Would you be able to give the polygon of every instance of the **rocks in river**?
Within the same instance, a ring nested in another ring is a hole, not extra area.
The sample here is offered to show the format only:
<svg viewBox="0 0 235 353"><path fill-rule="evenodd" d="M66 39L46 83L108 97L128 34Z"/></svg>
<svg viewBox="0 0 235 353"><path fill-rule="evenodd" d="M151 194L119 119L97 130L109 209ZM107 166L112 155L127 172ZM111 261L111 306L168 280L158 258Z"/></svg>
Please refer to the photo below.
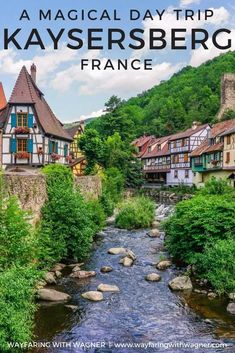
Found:
<svg viewBox="0 0 235 353"><path fill-rule="evenodd" d="M102 292L98 291L90 291L83 293L81 296L85 299L96 302L101 301L103 300L103 296Z"/></svg>
<svg viewBox="0 0 235 353"><path fill-rule="evenodd" d="M52 272L61 271L66 267L66 265L61 263L56 263L58 264L55 264L51 270Z"/></svg>
<svg viewBox="0 0 235 353"><path fill-rule="evenodd" d="M114 270L113 269L113 268L109 266L103 266L100 271L103 273L108 273Z"/></svg>
<svg viewBox="0 0 235 353"><path fill-rule="evenodd" d="M67 294L62 292L56 291L58 290L42 288L37 291L37 295L39 300L50 301L67 301L71 299L70 295Z"/></svg>
<svg viewBox="0 0 235 353"><path fill-rule="evenodd" d="M47 284L56 284L56 280L55 275L53 272L47 272L44 277L44 281L45 280Z"/></svg>
<svg viewBox="0 0 235 353"><path fill-rule="evenodd" d="M114 255L127 254L127 249L122 247L119 247L115 248L110 248L108 251L108 253Z"/></svg>
<svg viewBox="0 0 235 353"><path fill-rule="evenodd" d="M227 312L229 312L231 314L235 315L235 303L229 303L227 307Z"/></svg>
<svg viewBox="0 0 235 353"><path fill-rule="evenodd" d="M65 305L65 307L74 312L76 312L78 310L78 306L74 305Z"/></svg>
<svg viewBox="0 0 235 353"><path fill-rule="evenodd" d="M72 272L74 272L81 271L81 267L77 265L76 266L72 268Z"/></svg>
<svg viewBox="0 0 235 353"><path fill-rule="evenodd" d="M161 280L161 276L160 275L155 273L153 273L146 275L145 278L147 281L154 282L159 282Z"/></svg>
<svg viewBox="0 0 235 353"><path fill-rule="evenodd" d="M120 292L120 288L119 290L118 286L115 285L103 284L104 283L100 284L97 288L98 291L105 292Z"/></svg>
<svg viewBox="0 0 235 353"><path fill-rule="evenodd" d="M198 294L207 295L208 294L206 290L194 289L194 292Z"/></svg>
<svg viewBox="0 0 235 353"><path fill-rule="evenodd" d="M69 264L68 267L70 268L81 267L85 264L83 263L72 263L74 264Z"/></svg>
<svg viewBox="0 0 235 353"><path fill-rule="evenodd" d="M235 293L229 293L228 297L229 297L230 300L235 301Z"/></svg>
<svg viewBox="0 0 235 353"><path fill-rule="evenodd" d="M153 229L149 231L148 234L149 237L154 238L160 237L160 231L157 229Z"/></svg>
<svg viewBox="0 0 235 353"><path fill-rule="evenodd" d="M172 261L170 260L163 260L159 262L156 267L158 268L156 269L163 270L164 270L172 266Z"/></svg>
<svg viewBox="0 0 235 353"><path fill-rule="evenodd" d="M115 218L116 218L114 214L113 216L112 216L108 218L107 217L106 223L108 226L113 225L115 222Z"/></svg>
<svg viewBox="0 0 235 353"><path fill-rule="evenodd" d="M209 299L215 299L217 296L217 294L213 292L209 292L207 295Z"/></svg>
<svg viewBox="0 0 235 353"><path fill-rule="evenodd" d="M55 271L55 274L56 278L61 278L62 277L62 273L59 271Z"/></svg>
<svg viewBox="0 0 235 353"><path fill-rule="evenodd" d="M70 274L70 277L75 278L81 279L86 278L92 277L96 275L96 272L94 271L75 271L77 272L72 272L74 273Z"/></svg>
<svg viewBox="0 0 235 353"><path fill-rule="evenodd" d="M152 226L153 229L156 229L160 227L160 222L158 221L153 221Z"/></svg>
<svg viewBox="0 0 235 353"><path fill-rule="evenodd" d="M125 257L118 262L123 265L125 267L130 267L132 266L134 261L129 257L127 256Z"/></svg>
<svg viewBox="0 0 235 353"><path fill-rule="evenodd" d="M127 256L134 261L135 261L137 257L136 256L132 250L127 250Z"/></svg>
<svg viewBox="0 0 235 353"><path fill-rule="evenodd" d="M192 283L189 277L187 276L179 276L170 281L169 284L170 289L174 290L174 291L191 290L193 289Z"/></svg>

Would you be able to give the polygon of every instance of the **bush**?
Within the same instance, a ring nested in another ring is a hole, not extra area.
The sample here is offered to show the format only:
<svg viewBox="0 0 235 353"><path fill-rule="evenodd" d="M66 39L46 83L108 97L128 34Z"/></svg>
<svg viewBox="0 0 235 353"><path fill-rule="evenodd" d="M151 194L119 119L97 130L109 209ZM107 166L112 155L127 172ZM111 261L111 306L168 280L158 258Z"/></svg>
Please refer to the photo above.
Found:
<svg viewBox="0 0 235 353"><path fill-rule="evenodd" d="M203 253L195 256L194 264L195 263L197 272L201 278L206 278L219 294L229 293L235 291L235 279L234 275L235 271L235 239L232 238L224 240L219 240L211 244L207 244Z"/></svg>
<svg viewBox="0 0 235 353"><path fill-rule="evenodd" d="M209 242L211 245L214 241L227 238L235 233L235 202L222 195L207 195L207 197L199 195L191 199L177 204L175 212L165 223L166 239L166 245L171 255L176 259L184 262L189 263L193 260L195 253L201 253Z"/></svg>
<svg viewBox="0 0 235 353"><path fill-rule="evenodd" d="M27 214L20 209L17 199L13 197L4 200L4 206L2 203L0 210L0 269L8 268L12 265L15 264L23 266L31 262L35 259L35 246L36 240L29 224L26 220Z"/></svg>
<svg viewBox="0 0 235 353"><path fill-rule="evenodd" d="M125 180L123 174L116 168L107 168L105 172L103 180L103 183L104 193L110 195L110 198L116 203L121 200L120 199L124 188L124 184Z"/></svg>
<svg viewBox="0 0 235 353"><path fill-rule="evenodd" d="M34 313L36 309L36 305L34 303L34 287L38 276L36 270L32 267L17 267L13 266L0 274L0 347L1 352L7 352L11 351L8 346L8 342L20 342L18 343L30 342L32 337ZM15 348L14 352L18 350Z"/></svg>
<svg viewBox="0 0 235 353"><path fill-rule="evenodd" d="M74 188L72 180L72 176L70 170L64 166L51 165L44 168L44 173L46 170L47 179L48 199L42 210L42 219L41 226L39 230L41 234L41 238L45 237L44 243L45 245L45 252L40 255L50 262L57 261L67 257L81 259L88 256L90 251L93 235L99 230L103 223L104 215L99 204L95 203L97 208L94 212L95 202L86 202L82 196L79 190Z"/></svg>
<svg viewBox="0 0 235 353"><path fill-rule="evenodd" d="M153 202L149 198L143 197L134 197L124 201L120 206L120 210L115 220L116 224L119 228L130 229L146 228L149 227L154 219L154 214L155 206Z"/></svg>
<svg viewBox="0 0 235 353"><path fill-rule="evenodd" d="M202 195L225 195L227 194L231 196L233 193L234 195L234 190L232 187L228 186L227 181L223 179L217 179L214 177L213 176L210 180L205 183L205 187L201 189L200 189L198 193Z"/></svg>
<svg viewBox="0 0 235 353"><path fill-rule="evenodd" d="M90 216L93 222L94 229L93 232L95 234L99 231L105 226L106 216L106 215L101 203L97 200L92 200L87 203L87 208L90 213Z"/></svg>

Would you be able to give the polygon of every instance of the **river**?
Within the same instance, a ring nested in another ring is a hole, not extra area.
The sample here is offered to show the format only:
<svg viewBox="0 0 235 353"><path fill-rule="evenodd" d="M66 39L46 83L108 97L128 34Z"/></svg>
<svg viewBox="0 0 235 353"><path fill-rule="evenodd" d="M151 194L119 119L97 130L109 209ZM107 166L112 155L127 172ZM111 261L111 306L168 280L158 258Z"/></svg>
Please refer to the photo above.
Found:
<svg viewBox="0 0 235 353"><path fill-rule="evenodd" d="M34 349L27 353L78 353L82 352L97 353L127 353L150 352L187 353L196 352L201 353L210 352L214 353L218 352L235 353L235 317L226 313L226 301L221 299L210 300L204 295L193 293L174 293L168 287L168 282L183 270L173 267L165 271L157 271L153 265L167 255L163 245L163 239L147 237L147 230L128 231L116 229L112 225L96 236L91 257L85 265L85 269L97 271L96 277L83 280L70 279L66 274L55 288L69 293L72 297L70 304L78 306L78 310L74 312L63 304L41 304L37 312L35 331L37 342L59 342L65 347L53 348L51 343L49 348ZM87 301L81 297L81 293L90 290L95 290L100 283L115 284L120 288L120 293L104 293L104 300L96 303ZM112 247L125 247L132 250L136 254L137 259L132 267L128 268L119 264L120 255L109 255L107 250ZM225 343L228 347L200 348L196 349L183 347L166 348L169 343L182 344L218 344ZM113 344L130 342L135 344L153 342L156 348L115 348ZM159 272L163 279L159 282L152 283L145 280L145 275L154 272ZM74 344L79 344L79 342L96 342L97 348L74 348ZM172 208L161 206L157 212L160 218L166 217ZM111 266L114 271L104 274L100 272L101 266ZM159 343L165 343L165 347L159 347ZM104 349L97 346L106 344Z"/></svg>

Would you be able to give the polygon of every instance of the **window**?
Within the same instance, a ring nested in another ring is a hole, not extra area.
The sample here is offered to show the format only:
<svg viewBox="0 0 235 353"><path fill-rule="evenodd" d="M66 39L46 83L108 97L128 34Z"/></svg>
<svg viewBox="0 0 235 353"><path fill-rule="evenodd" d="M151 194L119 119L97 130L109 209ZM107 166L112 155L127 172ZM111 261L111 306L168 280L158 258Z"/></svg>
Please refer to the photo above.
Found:
<svg viewBox="0 0 235 353"><path fill-rule="evenodd" d="M159 143L157 146L157 150L160 151L161 149L161 145Z"/></svg>
<svg viewBox="0 0 235 353"><path fill-rule="evenodd" d="M186 152L184 155L184 162L187 163L188 163L189 158L188 160L188 154Z"/></svg>
<svg viewBox="0 0 235 353"><path fill-rule="evenodd" d="M25 139L17 139L17 152L27 152L27 140Z"/></svg>
<svg viewBox="0 0 235 353"><path fill-rule="evenodd" d="M230 161L230 152L227 152L226 155L226 163L229 163Z"/></svg>
<svg viewBox="0 0 235 353"><path fill-rule="evenodd" d="M230 145L231 143L231 136L229 134L227 137L227 145Z"/></svg>
<svg viewBox="0 0 235 353"><path fill-rule="evenodd" d="M27 127L28 125L28 114L26 113L18 113L17 116L17 127Z"/></svg>
<svg viewBox="0 0 235 353"><path fill-rule="evenodd" d="M173 146L175 149L177 147L177 143L178 142L174 141Z"/></svg>
<svg viewBox="0 0 235 353"><path fill-rule="evenodd" d="M186 146L185 145L185 139L182 139L181 144L182 147Z"/></svg>
<svg viewBox="0 0 235 353"><path fill-rule="evenodd" d="M185 178L189 178L189 170L185 170Z"/></svg>
<svg viewBox="0 0 235 353"><path fill-rule="evenodd" d="M177 179L178 177L178 170L175 170L174 173L174 178Z"/></svg>

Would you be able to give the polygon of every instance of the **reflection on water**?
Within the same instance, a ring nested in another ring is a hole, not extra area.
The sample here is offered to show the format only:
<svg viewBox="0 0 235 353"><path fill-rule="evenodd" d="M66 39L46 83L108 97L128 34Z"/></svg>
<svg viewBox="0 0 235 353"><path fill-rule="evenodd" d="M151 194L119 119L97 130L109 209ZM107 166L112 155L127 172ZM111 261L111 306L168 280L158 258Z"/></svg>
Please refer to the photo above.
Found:
<svg viewBox="0 0 235 353"><path fill-rule="evenodd" d="M65 277L61 279L58 288L70 294L73 298L69 304L78 305L78 310L73 312L62 304L45 304L40 306L36 316L35 333L38 341L88 342L92 341L119 342L173 342L178 341L193 343L227 342L231 346L226 349L208 349L207 352L235 352L235 318L226 313L226 304L222 299L210 300L205 296L194 293L175 294L168 289L168 281L179 273L179 269L171 268L166 271L161 272L162 280L158 283L149 283L144 280L146 274L157 271L153 265L167 254L164 249L162 239L152 239L147 236L145 230L137 231L124 231L109 227L97 237L92 255L85 268L89 270L96 270L97 276L93 278L84 280L78 280ZM116 294L104 293L104 301L97 303L89 302L81 298L81 293L88 290L95 290L100 283L115 284L119 286L121 292ZM107 252L110 247L128 247L136 253L137 259L133 267L124 269L119 263L120 256L109 255ZM138 348L92 348L85 351L92 353L123 353L146 352L146 349ZM79 353L85 350L78 348L43 348L30 350L30 353ZM148 348L147 352L191 353L196 350L181 348L166 349ZM100 272L101 266L112 266L114 270L106 275ZM158 213L162 219L171 208L166 209L162 206ZM200 353L205 353L204 349L196 349Z"/></svg>

